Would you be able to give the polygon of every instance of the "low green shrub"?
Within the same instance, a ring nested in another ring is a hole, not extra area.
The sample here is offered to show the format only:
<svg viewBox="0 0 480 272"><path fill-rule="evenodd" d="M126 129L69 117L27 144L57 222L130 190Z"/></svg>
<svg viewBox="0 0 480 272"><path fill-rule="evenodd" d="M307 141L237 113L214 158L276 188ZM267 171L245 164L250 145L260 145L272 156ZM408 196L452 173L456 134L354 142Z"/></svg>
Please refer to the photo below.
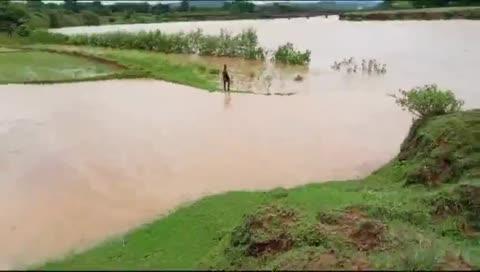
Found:
<svg viewBox="0 0 480 272"><path fill-rule="evenodd" d="M292 43L288 43L286 44L278 47L278 48L274 53L274 61L286 64L301 65L306 65L310 63L310 57L311 53L308 49L304 52L295 49Z"/></svg>
<svg viewBox="0 0 480 272"><path fill-rule="evenodd" d="M419 118L423 118L460 111L464 103L462 100L457 99L451 90L441 90L434 84L430 85L426 85L421 87L416 87L408 91L401 89L399 91L399 95L391 95L395 98L395 102L404 110L407 110Z"/></svg>
<svg viewBox="0 0 480 272"><path fill-rule="evenodd" d="M28 26L29 25L23 24L21 25L15 29L15 33L20 36L22 37L26 37L30 35L32 31L30 27Z"/></svg>
<svg viewBox="0 0 480 272"><path fill-rule="evenodd" d="M85 25L91 26L94 25L100 25L100 17L96 14L94 12L88 11L82 11L81 14L82 19Z"/></svg>
<svg viewBox="0 0 480 272"><path fill-rule="evenodd" d="M224 30L222 30L219 36L209 35L203 34L202 30L193 31L189 33L182 32L173 34L169 34L158 31L150 32L128 33L121 32L86 35L77 35L73 36L69 39L69 43L75 45L84 45L128 49L134 49L147 50L168 53L197 54L207 56L241 57L247 59L263 59L265 55L263 47L258 46L258 39L256 33L253 29L247 29L236 35L232 35Z"/></svg>

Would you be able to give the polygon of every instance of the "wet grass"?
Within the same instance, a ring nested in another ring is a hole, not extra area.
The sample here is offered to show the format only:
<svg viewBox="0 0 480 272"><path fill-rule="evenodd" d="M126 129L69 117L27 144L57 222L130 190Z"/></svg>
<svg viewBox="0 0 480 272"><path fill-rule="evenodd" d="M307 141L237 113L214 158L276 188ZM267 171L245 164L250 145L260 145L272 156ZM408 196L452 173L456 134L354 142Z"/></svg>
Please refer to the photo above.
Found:
<svg viewBox="0 0 480 272"><path fill-rule="evenodd" d="M8 53L1 55L8 59L2 61L4 72L0 72L0 83L11 83L15 82L24 83L32 82L37 83L49 83L103 79L122 78L148 78L159 79L195 87L211 91L217 90L218 80L218 67L207 67L194 61L186 61L182 57L160 53L135 50L126 50L73 46L51 45L17 45L9 48L19 48L32 51L25 55L21 53L16 54ZM91 75L91 77L54 77L46 72L54 73L56 66L59 71L65 73L70 66L78 68L83 63L90 63L92 58L98 62L104 62L103 66L116 66L117 69L109 73ZM48 66L37 73L32 81L28 76L29 69L32 65L41 67ZM10 71L18 74L16 78L11 77L9 71L10 63L17 63L19 69ZM50 55L63 57L63 59L48 59ZM25 70L25 74L19 73L15 72ZM42 56L40 58L32 57L36 55ZM76 55L71 56L63 53Z"/></svg>
<svg viewBox="0 0 480 272"><path fill-rule="evenodd" d="M0 51L0 83L25 83L39 81L52 81L79 80L115 74L117 68L110 65L94 61L79 57L63 54L46 52L30 51L18 51L5 49Z"/></svg>
<svg viewBox="0 0 480 272"><path fill-rule="evenodd" d="M181 208L167 216L131 232L123 237L112 239L88 251L45 264L41 269L191 269L195 268L238 269L395 269L417 270L480 268L480 261L477 257L480 253L478 216L480 193L480 175L478 159L480 151L480 111L476 110L435 117L413 128L412 137L408 137L403 146L408 146L415 141L417 135L429 138L440 145L464 146L466 151L459 156L453 156L453 160L474 162L460 169L459 178L432 186L427 183L406 184L407 177L417 169L423 159L436 156L429 145L418 145L416 151L405 157L400 156L365 179L350 181L312 184L287 190L281 188L266 192L235 192L208 197L193 204ZM457 135L444 141L444 135ZM407 152L408 148L403 148L401 154ZM438 168L443 164L433 164Z"/></svg>

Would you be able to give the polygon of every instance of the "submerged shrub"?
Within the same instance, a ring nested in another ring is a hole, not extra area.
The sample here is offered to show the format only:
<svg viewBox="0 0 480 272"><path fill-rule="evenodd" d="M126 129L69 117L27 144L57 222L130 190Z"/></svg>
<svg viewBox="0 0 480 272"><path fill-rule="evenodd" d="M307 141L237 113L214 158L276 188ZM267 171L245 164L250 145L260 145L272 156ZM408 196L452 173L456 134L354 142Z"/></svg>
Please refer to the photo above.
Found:
<svg viewBox="0 0 480 272"><path fill-rule="evenodd" d="M295 49L292 43L287 43L287 44L280 46L274 53L274 61L286 64L302 65L306 65L310 63L310 55L311 53L308 49L304 52L298 51L300 50L295 50Z"/></svg>
<svg viewBox="0 0 480 272"><path fill-rule="evenodd" d="M28 26L29 25L23 24L21 25L15 29L16 34L22 37L26 37L30 35L32 31L30 27Z"/></svg>
<svg viewBox="0 0 480 272"><path fill-rule="evenodd" d="M85 35L86 34L72 36L68 42L75 45L84 45L128 49L133 49L148 50L169 53L196 54L208 56L241 57L247 59L263 59L265 56L265 50L258 45L258 38L254 29L247 29L236 35L234 35L222 29L220 35L206 35L200 29L187 33L182 32L173 34L164 33L160 31L132 33L117 32L109 33Z"/></svg>
<svg viewBox="0 0 480 272"><path fill-rule="evenodd" d="M407 110L419 118L421 118L439 115L456 112L460 110L464 103L462 100L457 99L451 90L441 90L434 84L430 85L426 85L421 87L416 87L408 91L401 89L399 91L399 95L392 95L395 99L395 101L403 110Z"/></svg>

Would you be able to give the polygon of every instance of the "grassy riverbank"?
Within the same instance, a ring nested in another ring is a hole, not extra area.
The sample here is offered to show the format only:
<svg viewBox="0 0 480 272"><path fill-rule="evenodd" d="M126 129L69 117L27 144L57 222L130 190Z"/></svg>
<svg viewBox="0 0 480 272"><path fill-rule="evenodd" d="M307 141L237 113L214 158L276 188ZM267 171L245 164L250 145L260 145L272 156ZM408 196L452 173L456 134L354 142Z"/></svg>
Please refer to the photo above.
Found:
<svg viewBox="0 0 480 272"><path fill-rule="evenodd" d="M4 77L0 78L0 83L48 83L111 79L116 78L148 78L159 79L213 91L218 89L219 67L209 67L180 55L132 50L111 49L79 46L47 45L28 45L17 41L17 43L4 45L5 50L23 50L19 52L0 52L0 60L6 60L0 62L0 71L6 71L1 73ZM14 76L9 76L8 71L15 71ZM19 68L13 70L12 63ZM69 70L73 73L68 74Z"/></svg>
<svg viewBox="0 0 480 272"><path fill-rule="evenodd" d="M480 110L475 110L434 117L415 123L397 158L365 179L352 181L312 184L287 190L279 189L268 192L234 192L207 197L129 233L122 237L113 238L88 251L45 264L41 269L145 269L204 268L227 269L403 269L414 270L480 268L480 246L478 242L480 227Z"/></svg>
<svg viewBox="0 0 480 272"><path fill-rule="evenodd" d="M93 78L108 77L114 75L118 69L117 66L92 60L86 58L58 53L19 50L17 51L6 51L0 52L0 83L17 83L40 82L56 82L78 80Z"/></svg>
<svg viewBox="0 0 480 272"><path fill-rule="evenodd" d="M456 19L469 19L476 20L480 19L480 7L476 6L471 7L447 7L435 8L413 9L386 10L358 12L348 12L340 15L340 20L350 20L354 21L369 20L433 20Z"/></svg>

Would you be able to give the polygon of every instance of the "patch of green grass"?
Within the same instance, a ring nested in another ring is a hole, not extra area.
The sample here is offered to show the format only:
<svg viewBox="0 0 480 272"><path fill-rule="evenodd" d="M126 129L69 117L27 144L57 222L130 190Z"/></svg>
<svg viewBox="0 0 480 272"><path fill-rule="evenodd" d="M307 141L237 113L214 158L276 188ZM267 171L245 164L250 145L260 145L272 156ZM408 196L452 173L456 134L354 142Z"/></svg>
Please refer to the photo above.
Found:
<svg viewBox="0 0 480 272"><path fill-rule="evenodd" d="M98 50L96 55L115 61L126 66L130 69L143 72L149 77L187 85L211 91L216 90L218 77L207 72L205 67L194 62L183 62L174 55L170 55L159 53L148 52L133 50Z"/></svg>
<svg viewBox="0 0 480 272"><path fill-rule="evenodd" d="M53 74L54 67L59 67L58 69L64 71L71 71L64 67L80 67L78 61L82 61L86 63L91 62L88 58L100 61L123 67L123 69L116 69L113 73L96 75L105 75L108 77L95 77L92 79L101 78L154 78L191 86L210 91L214 91L218 89L218 75L209 72L218 67L207 67L194 61L187 60L184 56L179 55L133 50L112 49L76 46L48 45L36 44L38 45L8 45L12 50L17 49L34 50L28 55L23 55L23 52L18 54L9 56L5 52L5 58L3 62L6 75L0 74L0 83L27 82L31 81L27 76L21 77L22 74L15 72L18 78L14 78L7 74L8 70L15 71L10 69L9 63L17 63L19 67L19 71L25 70L28 72L29 66L35 65L41 67L46 64L51 65L41 71L48 71ZM84 80L86 77L54 77L45 72L36 74L35 81L51 82L60 81L75 81ZM66 57L65 59L52 61L44 57L49 55ZM42 56L42 58L33 58L31 54L37 54ZM77 56L64 55L59 53L65 53L77 55ZM111 65L100 64L104 66L110 67ZM50 52L59 52L57 54Z"/></svg>
<svg viewBox="0 0 480 272"><path fill-rule="evenodd" d="M33 51L23 51L5 52L3 49L0 53L0 83L19 83L41 81L52 81L75 80L111 75L117 71L115 67L83 58L64 54Z"/></svg>
<svg viewBox="0 0 480 272"><path fill-rule="evenodd" d="M200 268L233 269L386 269L427 270L442 268L480 268L480 247L477 224L479 206L480 180L470 175L471 169L465 169L456 183L446 183L436 187L430 187L423 184L404 185L409 173L415 170L419 162L411 158L404 160L396 159L363 180L312 184L287 190L280 188L265 193L257 192L236 192L208 197L127 234L122 238L112 239L86 252L70 256L62 260L47 263L40 269L191 269ZM465 143L473 148L471 153L463 153L466 157L478 155L480 110L457 113L436 117L419 126L414 134L421 133L437 140L453 129L460 137L467 131L473 137L466 137ZM452 213L439 214L438 210L445 205L451 207ZM429 148L417 148L416 153L431 152ZM449 126L454 118L463 126ZM465 230L465 225L470 229L469 234Z"/></svg>

